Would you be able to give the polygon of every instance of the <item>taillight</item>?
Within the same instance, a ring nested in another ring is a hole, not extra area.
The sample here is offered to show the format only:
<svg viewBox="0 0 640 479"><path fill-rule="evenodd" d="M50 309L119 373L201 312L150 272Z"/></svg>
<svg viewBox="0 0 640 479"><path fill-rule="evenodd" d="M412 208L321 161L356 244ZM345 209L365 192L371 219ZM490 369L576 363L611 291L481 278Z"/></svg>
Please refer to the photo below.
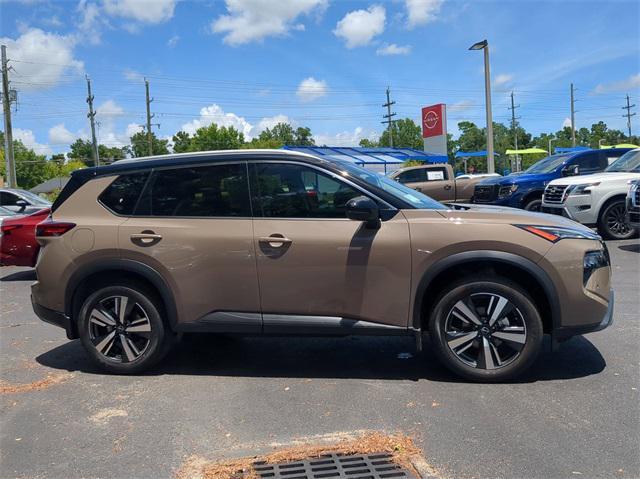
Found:
<svg viewBox="0 0 640 479"><path fill-rule="evenodd" d="M5 234L22 227L22 225L18 224L3 224L0 228L0 229L4 235Z"/></svg>
<svg viewBox="0 0 640 479"><path fill-rule="evenodd" d="M67 232L74 228L76 224L68 222L61 222L50 220L46 220L36 226L36 237L56 237L64 235Z"/></svg>

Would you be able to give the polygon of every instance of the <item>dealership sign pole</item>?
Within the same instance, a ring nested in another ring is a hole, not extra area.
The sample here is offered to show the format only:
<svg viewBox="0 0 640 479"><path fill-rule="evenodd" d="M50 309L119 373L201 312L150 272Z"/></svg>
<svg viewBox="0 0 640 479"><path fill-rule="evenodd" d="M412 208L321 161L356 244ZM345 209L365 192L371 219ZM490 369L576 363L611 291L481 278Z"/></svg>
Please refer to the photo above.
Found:
<svg viewBox="0 0 640 479"><path fill-rule="evenodd" d="M424 142L424 151L447 156L447 135L446 108L446 104L437 104L428 106L422 108L422 134Z"/></svg>

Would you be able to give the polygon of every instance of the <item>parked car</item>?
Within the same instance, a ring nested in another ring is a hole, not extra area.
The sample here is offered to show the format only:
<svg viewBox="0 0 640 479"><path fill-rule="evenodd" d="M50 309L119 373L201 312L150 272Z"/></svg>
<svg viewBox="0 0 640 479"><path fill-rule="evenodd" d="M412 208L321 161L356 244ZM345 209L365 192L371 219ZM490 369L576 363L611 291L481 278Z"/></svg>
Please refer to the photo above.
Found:
<svg viewBox="0 0 640 479"><path fill-rule="evenodd" d="M19 266L27 266L31 267L35 266L39 249L35 236L36 225L46 219L50 213L50 209L46 208L29 215L16 215L3 221L0 227L1 234L0 239L0 266L6 266L10 265Z"/></svg>
<svg viewBox="0 0 640 479"><path fill-rule="evenodd" d="M597 226L599 233L606 239L627 239L632 237L636 232L635 228L629 226L625 217L625 203L630 180L640 179L640 148L627 152L611 164L601 173L553 180L547 186L543 197L542 212L562 215L586 225Z"/></svg>
<svg viewBox="0 0 640 479"><path fill-rule="evenodd" d="M539 211L542 204L542 198L545 187L551 181L558 178L596 173L602 171L611 163L628 151L628 148L617 148L613 149L587 150L572 153L552 155L541 160L533 165L522 173L498 178L488 178L475 185L473 203L500 205L524 209L531 211Z"/></svg>
<svg viewBox="0 0 640 479"><path fill-rule="evenodd" d="M632 180L630 182L626 200L626 216L628 224L633 228L640 229L640 180Z"/></svg>
<svg viewBox="0 0 640 479"><path fill-rule="evenodd" d="M0 206L0 223L1 225L3 219L15 216L17 213L2 206Z"/></svg>
<svg viewBox="0 0 640 479"><path fill-rule="evenodd" d="M554 342L607 327L612 319L613 293L610 289L609 255L603 242L589 229L566 218L495 207L457 206L453 209L395 181L347 163L323 160L307 154L280 150L243 150L178 154L117 162L111 165L77 171L53 205L51 217L36 227L41 249L31 296L38 317L64 328L69 338L80 338L90 358L103 369L116 373L138 373L161 360L180 332L209 332L257 335L413 335L420 347L423 332L429 332L438 358L455 373L474 380L501 381L518 376L534 362L547 332Z"/></svg>
<svg viewBox="0 0 640 479"><path fill-rule="evenodd" d="M8 188L0 188L0 206L20 214L30 214L51 206L51 202L35 194L25 190Z"/></svg>
<svg viewBox="0 0 640 479"><path fill-rule="evenodd" d="M427 164L419 166L408 167L402 168L391 173L387 176L411 188L421 192L441 202L469 202L474 192L474 186L480 181L486 177L481 175L455 178L452 166L443 162L442 164Z"/></svg>

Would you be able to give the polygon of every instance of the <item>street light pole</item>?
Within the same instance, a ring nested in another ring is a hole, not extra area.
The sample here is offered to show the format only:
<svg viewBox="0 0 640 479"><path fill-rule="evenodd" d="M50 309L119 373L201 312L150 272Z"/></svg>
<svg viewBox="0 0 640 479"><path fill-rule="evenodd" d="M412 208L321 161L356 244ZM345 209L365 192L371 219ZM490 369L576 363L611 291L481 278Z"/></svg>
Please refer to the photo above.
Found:
<svg viewBox="0 0 640 479"><path fill-rule="evenodd" d="M491 102L490 72L489 51L488 40L483 40L483 41L476 43L469 48L469 50L484 50L484 62L485 84L486 125L487 159L487 169L488 173L494 173L495 170L493 135L493 128Z"/></svg>
<svg viewBox="0 0 640 479"><path fill-rule="evenodd" d="M552 155L552 143L558 140L556 139L549 139L548 143L549 145L548 149L549 155Z"/></svg>

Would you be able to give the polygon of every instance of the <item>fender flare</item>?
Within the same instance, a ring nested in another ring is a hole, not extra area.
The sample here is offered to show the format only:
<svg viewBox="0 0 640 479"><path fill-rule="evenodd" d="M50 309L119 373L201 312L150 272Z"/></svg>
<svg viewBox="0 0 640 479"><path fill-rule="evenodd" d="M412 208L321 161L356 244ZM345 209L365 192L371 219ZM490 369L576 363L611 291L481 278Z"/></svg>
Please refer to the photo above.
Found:
<svg viewBox="0 0 640 479"><path fill-rule="evenodd" d="M559 299L552 280L544 270L537 264L521 256L508 252L488 250L479 250L457 253L443 258L434 263L423 275L418 285L414 299L412 323L413 328L417 330L421 329L423 301L426 292L439 274L452 267L461 266L467 263L481 261L492 263L502 263L522 269L533 276L541 286L548 300L551 311L552 331L556 330L561 324L561 312Z"/></svg>
<svg viewBox="0 0 640 479"><path fill-rule="evenodd" d="M88 263L77 270L69 279L65 292L65 313L68 317L72 318L73 298L78 288L89 276L102 271L120 271L133 273L142 277L153 285L158 291L165 306L168 321L171 328L175 330L178 320L177 309L175 299L171 290L166 281L158 271L148 265L135 260L125 259L103 259Z"/></svg>

